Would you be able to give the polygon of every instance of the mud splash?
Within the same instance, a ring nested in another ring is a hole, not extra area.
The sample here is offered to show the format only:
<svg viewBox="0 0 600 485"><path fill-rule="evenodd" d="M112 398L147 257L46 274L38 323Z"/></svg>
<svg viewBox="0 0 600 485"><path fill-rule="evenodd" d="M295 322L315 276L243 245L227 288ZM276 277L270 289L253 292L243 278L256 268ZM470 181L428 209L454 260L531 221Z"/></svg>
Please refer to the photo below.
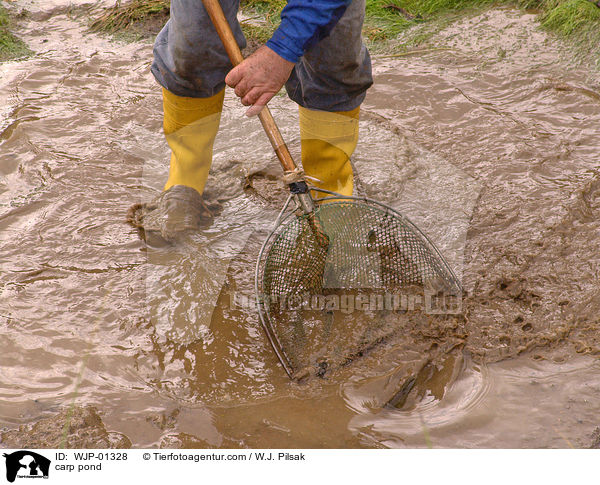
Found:
<svg viewBox="0 0 600 485"><path fill-rule="evenodd" d="M122 433L134 446L255 447L359 447L438 446L590 446L599 408L595 397L599 387L596 357L574 355L598 353L598 167L600 105L597 101L598 84L585 70L569 68L554 42L536 29L532 17L509 10L494 11L440 32L439 41L455 49L419 57L376 61L376 84L365 102L360 145L354 160L362 192L405 213L434 240L467 287L465 318L443 323L418 325L330 378L292 384L283 373L264 338L251 300L256 254L277 213L284 193L277 185L271 150L256 120L243 119L240 104L228 94L206 199L220 208L212 223L172 247L148 247L125 221L126 208L158 196L166 177L168 150L161 136L160 93L149 73L151 45L121 45L87 33L57 1L48 9L28 3L35 13L19 33L38 54L28 61L1 65L0 235L3 250L0 289L2 367L9 370L0 381L0 425L24 432L46 417L63 423L72 400L100 409L102 423L90 418L99 445L106 445L104 433ZM287 140L297 138L297 113L283 97L277 97L271 105ZM5 431L2 446L17 446L20 431ZM404 389L393 410L383 406ZM533 401L540 413L528 412Z"/></svg>

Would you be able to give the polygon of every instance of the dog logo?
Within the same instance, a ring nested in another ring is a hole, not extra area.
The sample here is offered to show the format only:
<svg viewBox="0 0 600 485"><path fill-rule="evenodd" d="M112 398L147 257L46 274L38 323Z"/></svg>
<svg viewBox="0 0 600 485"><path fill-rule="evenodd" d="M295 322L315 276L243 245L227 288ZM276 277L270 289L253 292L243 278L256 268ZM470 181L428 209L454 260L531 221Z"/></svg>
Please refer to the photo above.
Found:
<svg viewBox="0 0 600 485"><path fill-rule="evenodd" d="M17 477L38 478L48 478L51 460L35 452L25 450L21 450L8 454L4 453L6 464L6 477L9 482L14 482Z"/></svg>

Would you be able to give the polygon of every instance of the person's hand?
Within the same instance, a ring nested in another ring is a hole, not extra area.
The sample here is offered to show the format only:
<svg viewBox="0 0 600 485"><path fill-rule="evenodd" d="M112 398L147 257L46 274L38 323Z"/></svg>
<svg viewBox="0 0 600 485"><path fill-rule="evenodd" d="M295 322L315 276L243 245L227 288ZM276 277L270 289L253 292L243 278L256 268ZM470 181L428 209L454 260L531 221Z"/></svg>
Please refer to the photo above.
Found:
<svg viewBox="0 0 600 485"><path fill-rule="evenodd" d="M228 73L225 79L226 84L234 89L236 95L241 98L242 104L252 107L246 111L246 116L252 116L258 114L262 109L282 87L288 79L294 66L292 62L286 60L266 46L262 46L250 56Z"/></svg>

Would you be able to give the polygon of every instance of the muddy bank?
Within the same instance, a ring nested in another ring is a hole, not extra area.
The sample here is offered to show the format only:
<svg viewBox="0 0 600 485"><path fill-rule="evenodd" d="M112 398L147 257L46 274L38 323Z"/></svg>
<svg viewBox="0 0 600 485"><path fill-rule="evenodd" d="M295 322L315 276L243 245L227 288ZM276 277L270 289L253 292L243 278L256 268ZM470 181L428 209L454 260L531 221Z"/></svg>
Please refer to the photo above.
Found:
<svg viewBox="0 0 600 485"><path fill-rule="evenodd" d="M598 354L598 294L597 255L599 248L597 213L598 206L597 123L600 107L598 100L598 80L584 69L565 71L565 64L551 65L566 54L561 47L534 26L533 17L508 10L496 10L458 23L439 33L439 40L460 51L404 61L400 72L393 68L383 68L373 92L392 96L399 105L391 109L378 103L374 95L366 104L409 133L411 138L482 183L467 235L464 282L468 291L465 300L467 347L475 357L489 362L503 359L531 349L538 359L559 346L568 354L576 352ZM432 86L436 96L430 97L420 89L422 85ZM398 93L391 90L390 85L404 86Z"/></svg>

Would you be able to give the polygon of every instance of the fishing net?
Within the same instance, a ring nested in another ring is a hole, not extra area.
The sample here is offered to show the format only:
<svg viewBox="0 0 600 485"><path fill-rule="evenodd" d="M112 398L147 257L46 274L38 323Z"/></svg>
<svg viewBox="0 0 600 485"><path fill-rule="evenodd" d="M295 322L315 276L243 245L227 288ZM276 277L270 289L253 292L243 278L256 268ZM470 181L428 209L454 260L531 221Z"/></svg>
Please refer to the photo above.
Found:
<svg viewBox="0 0 600 485"><path fill-rule="evenodd" d="M459 282L442 256L429 239L410 221L390 207L365 198L345 197L330 197L329 201L317 205L314 212L307 215L298 210L281 218L263 246L257 265L256 288L261 320L277 354L289 375L297 375L300 370L322 374L333 368L346 365L369 349L402 331L405 319L426 313L453 313L461 291Z"/></svg>
<svg viewBox="0 0 600 485"><path fill-rule="evenodd" d="M451 270L433 245L413 224L389 207L366 199L349 197L313 188L313 192L325 193L315 208L303 175L295 163L268 108L264 107L260 113L259 118L285 172L284 180L290 189L291 195L259 255L255 279L258 309L262 325L280 361L290 377L299 377L306 368L322 376L329 368L344 365L403 328L397 317L404 311L402 299L406 300L406 310L420 298L427 297L426 287L431 295L448 292L459 293L460 287ZM349 158L358 140L358 110L341 114L300 108L300 132L303 147L333 149ZM203 4L218 32L233 65L239 64L243 59L218 0L203 0ZM291 200L297 201L297 210L283 216ZM315 161L308 155L306 161L309 165ZM318 178L320 170L311 171ZM395 308L394 296L400 304Z"/></svg>

